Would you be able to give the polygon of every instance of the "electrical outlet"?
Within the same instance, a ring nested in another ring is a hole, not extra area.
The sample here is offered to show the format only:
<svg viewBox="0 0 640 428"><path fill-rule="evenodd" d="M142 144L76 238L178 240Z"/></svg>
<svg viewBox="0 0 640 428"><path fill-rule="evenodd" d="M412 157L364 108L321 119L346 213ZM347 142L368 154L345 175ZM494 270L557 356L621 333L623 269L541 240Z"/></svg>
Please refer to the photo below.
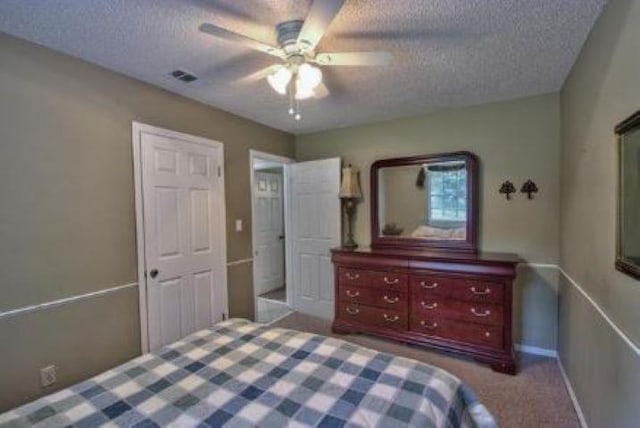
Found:
<svg viewBox="0 0 640 428"><path fill-rule="evenodd" d="M236 232L242 232L243 228L243 223L242 219L236 219L235 222L235 228Z"/></svg>
<svg viewBox="0 0 640 428"><path fill-rule="evenodd" d="M52 365L40 369L40 374L41 386L45 387L49 386L55 383L57 379L56 372L56 368L54 365Z"/></svg>

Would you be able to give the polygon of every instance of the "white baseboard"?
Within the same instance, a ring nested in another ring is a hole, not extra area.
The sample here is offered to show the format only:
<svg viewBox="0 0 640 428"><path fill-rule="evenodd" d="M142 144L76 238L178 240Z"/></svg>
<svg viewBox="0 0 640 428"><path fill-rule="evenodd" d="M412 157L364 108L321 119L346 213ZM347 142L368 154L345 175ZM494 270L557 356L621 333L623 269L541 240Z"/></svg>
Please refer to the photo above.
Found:
<svg viewBox="0 0 640 428"><path fill-rule="evenodd" d="M527 345L517 344L513 347L518 351L529 354L544 356L553 358L557 358L558 354L556 350L552 349L543 348Z"/></svg>
<svg viewBox="0 0 640 428"><path fill-rule="evenodd" d="M293 313L292 309L291 311L290 309L288 312L282 315L267 323L265 324L270 326L273 324L287 317Z"/></svg>
<svg viewBox="0 0 640 428"><path fill-rule="evenodd" d="M571 399L574 408L577 414L580 424L582 428L588 428L587 423L577 398L570 381L565 371L564 367L560 358L559 357L556 359L568 393Z"/></svg>

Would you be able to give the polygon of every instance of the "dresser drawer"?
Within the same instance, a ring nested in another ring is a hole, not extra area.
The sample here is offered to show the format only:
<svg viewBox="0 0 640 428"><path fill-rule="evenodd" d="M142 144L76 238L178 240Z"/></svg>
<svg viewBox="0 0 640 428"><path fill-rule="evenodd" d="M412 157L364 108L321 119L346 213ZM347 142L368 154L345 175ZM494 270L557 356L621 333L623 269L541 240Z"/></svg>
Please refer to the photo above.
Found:
<svg viewBox="0 0 640 428"><path fill-rule="evenodd" d="M394 291L404 293L408 293L408 282L409 278L407 274L381 271L369 271L369 282L370 286L384 291Z"/></svg>
<svg viewBox="0 0 640 428"><path fill-rule="evenodd" d="M390 310L342 302L339 303L339 317L346 321L385 328L399 330L408 330L408 316L406 311L398 310Z"/></svg>
<svg viewBox="0 0 640 428"><path fill-rule="evenodd" d="M504 325L503 310L502 306L482 303L458 301L446 299L438 296L423 296L416 298L412 298L412 313L418 314L422 316L436 317L440 319L444 319L461 321L500 326Z"/></svg>
<svg viewBox="0 0 640 428"><path fill-rule="evenodd" d="M503 345L503 332L502 327L475 324L437 318L429 316L414 315L411 319L410 324L410 330L428 336L453 340L464 343L470 343L487 347L500 349Z"/></svg>
<svg viewBox="0 0 640 428"><path fill-rule="evenodd" d="M372 300L370 294L370 290L367 288L359 288L359 287L340 284L338 288L338 296L336 296L339 301L340 302L358 304L370 305Z"/></svg>
<svg viewBox="0 0 640 428"><path fill-rule="evenodd" d="M338 270L338 278L340 286L346 285L347 286L367 286L369 282L368 280L369 276L369 271L362 269L339 267Z"/></svg>
<svg viewBox="0 0 640 428"><path fill-rule="evenodd" d="M338 298L341 302L367 305L396 310L406 311L408 307L408 297L407 293L403 293L391 290L386 291L368 287L357 287L341 285L338 289Z"/></svg>
<svg viewBox="0 0 640 428"><path fill-rule="evenodd" d="M485 303L503 303L503 284L495 282L460 278L441 277L433 275L412 275L410 280L411 286L411 293L421 295L435 295L460 300Z"/></svg>

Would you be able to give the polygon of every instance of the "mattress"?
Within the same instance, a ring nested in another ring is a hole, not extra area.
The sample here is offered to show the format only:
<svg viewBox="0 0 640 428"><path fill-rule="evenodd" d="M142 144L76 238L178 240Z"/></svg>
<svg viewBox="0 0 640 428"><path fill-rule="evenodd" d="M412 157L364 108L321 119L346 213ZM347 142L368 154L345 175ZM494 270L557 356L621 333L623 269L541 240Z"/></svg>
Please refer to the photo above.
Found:
<svg viewBox="0 0 640 428"><path fill-rule="evenodd" d="M79 427L112 426L140 427L173 426L280 427L285 426L356 427L495 427L494 419L466 385L448 372L413 360L371 350L342 340L234 319L217 324L154 352L139 357L90 379L0 415L0 426L33 426L46 427L74 425Z"/></svg>

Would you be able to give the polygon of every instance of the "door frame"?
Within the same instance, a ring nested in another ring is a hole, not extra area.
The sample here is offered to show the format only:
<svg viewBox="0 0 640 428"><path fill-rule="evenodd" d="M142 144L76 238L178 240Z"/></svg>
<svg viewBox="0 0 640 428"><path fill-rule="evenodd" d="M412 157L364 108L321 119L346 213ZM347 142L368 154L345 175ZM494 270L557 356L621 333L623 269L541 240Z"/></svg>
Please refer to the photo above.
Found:
<svg viewBox="0 0 640 428"><path fill-rule="evenodd" d="M256 281L256 265L255 261L256 243L257 239L256 234L255 203L255 181L253 165L255 160L263 160L281 163L283 167L283 209L285 236L285 280L287 293L286 294L286 304L290 307L292 307L291 293L289 292L291 281L291 271L290 266L291 246L289 228L290 226L288 221L289 215L288 191L289 187L288 172L286 165L297 162L294 159L256 150L250 149L249 154L250 186L251 208L252 246L252 280L254 304L254 319L257 306Z"/></svg>
<svg viewBox="0 0 640 428"><path fill-rule="evenodd" d="M217 222L213 226L214 234L220 237L221 247L218 263L220 267L219 272L214 280L222 284L222 298L224 313L228 314L227 272L226 267L227 257L226 234L226 219L224 157L224 147L222 142L178 132L133 121L132 126L132 137L136 228L137 266L139 297L139 306L141 345L142 353L149 353L148 326L147 290L144 230L143 194L142 147L142 133L151 134L167 138L179 140L215 148L219 151L221 157L218 161L220 188L217 199L214 203L222 208Z"/></svg>

